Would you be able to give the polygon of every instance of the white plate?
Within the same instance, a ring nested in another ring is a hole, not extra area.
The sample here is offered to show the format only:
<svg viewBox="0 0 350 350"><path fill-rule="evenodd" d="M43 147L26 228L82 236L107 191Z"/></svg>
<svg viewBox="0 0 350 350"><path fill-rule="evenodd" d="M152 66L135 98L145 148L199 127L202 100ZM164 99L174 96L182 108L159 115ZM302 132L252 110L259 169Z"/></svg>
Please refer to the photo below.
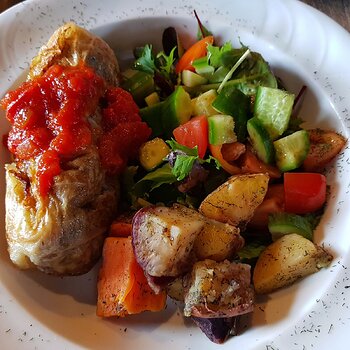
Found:
<svg viewBox="0 0 350 350"><path fill-rule="evenodd" d="M103 36L116 51L121 62L127 60L133 47L145 43L158 43L164 26L174 25L189 43L196 32L196 23L192 13L195 8L204 22L221 40L232 39L236 45L239 39L254 50L261 52L292 91L297 92L303 83L309 87L302 110L302 117L306 118L309 125L333 128L348 136L350 123L350 73L348 61L350 54L350 35L328 18L315 10L294 0L207 1L187 0L168 1L164 0L125 1L111 0L51 0L33 0L21 4L0 15L0 97L23 77L29 61L57 27L70 19ZM197 349L202 345L206 350L220 347L209 342L203 334L189 322L185 322L178 314L174 305L170 303L166 312L132 317L122 320L103 320L95 317L96 269L84 277L56 278L33 272L22 272L13 267L8 259L4 234L4 200L1 204L0 271L0 348L5 349L149 349ZM263 300L251 319L252 325L240 336L231 339L220 349L312 349L347 348L347 330L350 325L350 312L348 302L350 295L350 283L348 279L350 235L350 151L346 148L328 174L328 182L331 187L331 195L326 213L316 234L316 240L334 253L334 261L331 267L303 280L292 287L276 293ZM4 198L4 173L1 166L0 195ZM0 127L4 134L8 126L1 111ZM3 147L1 154L1 165L9 158Z"/></svg>

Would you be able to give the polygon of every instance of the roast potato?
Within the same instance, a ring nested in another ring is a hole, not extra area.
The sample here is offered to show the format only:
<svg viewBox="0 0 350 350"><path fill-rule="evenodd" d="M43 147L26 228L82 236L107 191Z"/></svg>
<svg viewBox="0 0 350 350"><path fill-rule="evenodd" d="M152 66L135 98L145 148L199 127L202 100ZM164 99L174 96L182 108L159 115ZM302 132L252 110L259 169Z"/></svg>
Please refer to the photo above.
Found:
<svg viewBox="0 0 350 350"><path fill-rule="evenodd" d="M228 317L212 318L208 318L194 317L193 315L192 319L194 322L211 341L215 343L220 344L224 343L230 335L235 335L237 326L237 321L238 317Z"/></svg>
<svg viewBox="0 0 350 350"><path fill-rule="evenodd" d="M94 142L72 159L62 161L60 175L53 177L53 184L49 193L45 198L40 196L37 184L38 163L33 159L6 164L6 233L9 255L14 264L23 269L35 267L46 273L60 275L75 275L87 272L100 256L105 232L117 211L118 193L118 181L107 177L105 171L101 166L96 140L101 132L101 115L98 105L94 114L87 117L91 125ZM114 85L118 83L118 64L113 52L105 42L71 23L58 29L32 62L29 75L31 79L44 73L52 64L75 65L81 58L109 83Z"/></svg>
<svg viewBox="0 0 350 350"><path fill-rule="evenodd" d="M267 174L246 174L242 175L237 175L233 176L206 197L201 204L199 210L204 216L218 221L230 223L232 225L244 229L246 225L253 215L255 210L262 202L267 191L269 178Z"/></svg>
<svg viewBox="0 0 350 350"><path fill-rule="evenodd" d="M329 265L333 257L322 248L318 246L309 240L297 234L294 233L283 236L269 246L260 254L255 267L253 275L253 280L255 291L259 294L268 293L280 288L291 284L300 278L316 272L320 269Z"/></svg>
<svg viewBox="0 0 350 350"><path fill-rule="evenodd" d="M229 224L213 220L208 219L205 223L202 229L195 240L193 248L195 254L198 260L211 259L217 261L221 261L225 259L230 259L236 252L244 246L244 239L239 233L239 229Z"/></svg>
<svg viewBox="0 0 350 350"><path fill-rule="evenodd" d="M183 276L181 276L176 278L172 281L166 286L166 292L169 297L175 300L183 302L184 300L185 288L186 278Z"/></svg>
<svg viewBox="0 0 350 350"><path fill-rule="evenodd" d="M153 206L141 209L135 215L133 221L133 230L132 235L135 254L137 261L147 274L157 277L168 276L176 277L188 271L194 261L194 255L192 251L195 239L203 227L205 222L204 218L197 211L181 206L170 207L158 206Z"/></svg>
<svg viewBox="0 0 350 350"><path fill-rule="evenodd" d="M184 315L188 317L193 316L207 318L230 317L236 316L253 311L254 291L250 283L251 278L250 269L250 265L226 261L220 262L207 259L206 260L195 263L192 269L189 282L187 281L184 302Z"/></svg>

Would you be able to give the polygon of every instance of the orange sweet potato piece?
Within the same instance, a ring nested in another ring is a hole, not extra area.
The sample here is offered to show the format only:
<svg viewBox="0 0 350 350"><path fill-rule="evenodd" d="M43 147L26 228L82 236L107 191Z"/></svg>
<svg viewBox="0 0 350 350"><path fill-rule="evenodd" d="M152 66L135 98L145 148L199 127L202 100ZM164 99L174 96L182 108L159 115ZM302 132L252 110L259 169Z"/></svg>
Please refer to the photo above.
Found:
<svg viewBox="0 0 350 350"><path fill-rule="evenodd" d="M131 236L132 230L132 225L131 223L116 221L112 223L112 224L109 231L109 236L112 237L126 237Z"/></svg>
<svg viewBox="0 0 350 350"><path fill-rule="evenodd" d="M97 311L96 312L97 316L104 317L118 316L123 317L129 314L139 313L147 310L154 311L160 311L165 307L166 295L162 293L157 295L151 290L141 267L137 264L132 247L131 237L108 237L105 241L103 251L103 261L100 269L97 289L98 289Z"/></svg>
<svg viewBox="0 0 350 350"><path fill-rule="evenodd" d="M134 263L135 265L133 269L134 276L135 280L134 285L126 297L124 301L124 305L129 314L135 314L140 313L144 311L152 311L154 312L163 310L165 308L166 300L167 296L165 291L161 291L159 294L155 294L152 288L150 287L142 269L135 259Z"/></svg>

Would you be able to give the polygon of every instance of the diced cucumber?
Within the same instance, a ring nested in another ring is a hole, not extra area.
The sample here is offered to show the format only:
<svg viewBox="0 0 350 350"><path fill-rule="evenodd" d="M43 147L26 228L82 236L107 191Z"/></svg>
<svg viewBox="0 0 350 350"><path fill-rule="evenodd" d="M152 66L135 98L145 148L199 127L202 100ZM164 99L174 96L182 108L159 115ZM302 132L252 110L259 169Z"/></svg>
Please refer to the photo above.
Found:
<svg viewBox="0 0 350 350"><path fill-rule="evenodd" d="M312 240L313 233L313 229L312 225L309 220L305 217L299 215L282 212L280 213L276 213L269 216L268 228L272 236L272 240L275 241L282 236L287 234L296 233L310 240Z"/></svg>
<svg viewBox="0 0 350 350"><path fill-rule="evenodd" d="M254 106L254 116L260 120L268 132L272 140L274 140L283 134L287 130L294 103L294 95L286 91L274 88L259 86L257 90Z"/></svg>
<svg viewBox="0 0 350 350"><path fill-rule="evenodd" d="M306 130L300 130L273 142L275 148L276 158L276 163L279 169L283 172L293 170L301 166L303 162L307 156L310 148L310 143L309 136Z"/></svg>
<svg viewBox="0 0 350 350"><path fill-rule="evenodd" d="M129 79L125 80L122 85L123 88L131 93L135 101L140 105L144 104L144 98L150 94L154 91L154 81L152 75L141 71L136 71L136 73L132 75Z"/></svg>
<svg viewBox="0 0 350 350"><path fill-rule="evenodd" d="M204 115L209 116L214 115L219 113L212 107L212 102L216 99L217 95L217 91L213 89L201 94L190 102L192 102L193 115L197 116L198 115Z"/></svg>
<svg viewBox="0 0 350 350"><path fill-rule="evenodd" d="M164 132L166 136L171 137L173 130L180 125L186 123L190 118L192 114L192 107L190 95L186 92L182 86L178 86L172 94L164 101L164 105L162 111L162 124Z"/></svg>
<svg viewBox="0 0 350 350"><path fill-rule="evenodd" d="M219 112L223 114L231 115L234 119L235 123L235 131L237 138L239 142L244 142L246 138L247 134L247 122L250 115L250 99L244 94L233 86L225 86L212 104L213 108Z"/></svg>
<svg viewBox="0 0 350 350"><path fill-rule="evenodd" d="M189 70L184 70L182 73L182 82L185 86L190 87L194 87L200 85L206 84L208 80L204 77L200 75Z"/></svg>
<svg viewBox="0 0 350 350"><path fill-rule="evenodd" d="M274 160L274 148L273 143L267 131L262 124L258 118L254 117L249 119L247 123L247 128L251 143L257 154L258 158L260 158L263 162L267 164L271 164Z"/></svg>
<svg viewBox="0 0 350 350"><path fill-rule="evenodd" d="M148 171L152 170L162 163L164 158L169 154L170 150L168 146L165 141L160 138L155 138L143 144L140 148L139 157L140 163L144 169Z"/></svg>
<svg viewBox="0 0 350 350"><path fill-rule="evenodd" d="M205 56L195 60L192 62L192 66L194 67L197 74L203 75L210 74L214 73L215 68L214 67L209 65L208 62L207 56Z"/></svg>
<svg viewBox="0 0 350 350"><path fill-rule="evenodd" d="M158 93L155 91L149 95L145 97L145 101L147 105L147 106L151 106L159 103L160 101L160 99Z"/></svg>
<svg viewBox="0 0 350 350"><path fill-rule="evenodd" d="M228 115L213 115L208 117L209 139L209 143L213 145L220 145L222 144L236 142L237 138L234 129L234 120L232 116Z"/></svg>
<svg viewBox="0 0 350 350"><path fill-rule="evenodd" d="M163 130L162 119L164 102L160 102L160 103L150 106L142 108L139 111L141 117L143 121L145 121L152 130L152 137L159 136L163 134Z"/></svg>

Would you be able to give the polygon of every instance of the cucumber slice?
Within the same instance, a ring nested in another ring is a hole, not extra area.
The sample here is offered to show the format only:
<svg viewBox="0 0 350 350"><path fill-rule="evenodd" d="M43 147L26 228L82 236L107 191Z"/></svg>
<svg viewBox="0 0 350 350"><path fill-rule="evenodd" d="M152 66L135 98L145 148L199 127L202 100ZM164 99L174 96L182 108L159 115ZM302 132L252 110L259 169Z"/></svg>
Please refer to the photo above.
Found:
<svg viewBox="0 0 350 350"><path fill-rule="evenodd" d="M221 144L236 142L237 140L236 134L234 132L234 120L232 116L228 115L215 115L208 117L209 139L209 143L213 145L223 145Z"/></svg>
<svg viewBox="0 0 350 350"><path fill-rule="evenodd" d="M205 75L206 74L210 74L214 73L215 68L214 67L209 65L208 62L207 56L204 56L193 61L192 64L192 65L195 69L196 73L201 75L201 74Z"/></svg>
<svg viewBox="0 0 350 350"><path fill-rule="evenodd" d="M309 220L305 217L299 215L281 212L282 213L276 213L269 216L268 229L272 236L272 240L275 241L282 236L287 234L296 233L312 241L313 233L313 227Z"/></svg>
<svg viewBox="0 0 350 350"><path fill-rule="evenodd" d="M217 94L216 90L212 89L204 93L193 99L192 98L191 104L192 102L193 115L197 116L198 115L203 115L209 116L214 115L219 113L212 107L212 102L216 99L217 95Z"/></svg>
<svg viewBox="0 0 350 350"><path fill-rule="evenodd" d="M162 135L163 133L162 118L164 102L160 102L160 103L152 105L152 106L145 107L140 109L139 112L140 115L142 120L145 121L152 130L152 137L154 137Z"/></svg>
<svg viewBox="0 0 350 350"><path fill-rule="evenodd" d="M164 105L162 109L162 125L166 136L171 137L173 130L180 125L186 123L190 119L192 112L192 107L190 95L186 92L182 86L178 86L172 94L164 101Z"/></svg>
<svg viewBox="0 0 350 350"><path fill-rule="evenodd" d="M194 87L200 85L206 84L208 80L204 77L200 75L189 70L184 70L182 73L182 82L185 86L190 87Z"/></svg>
<svg viewBox="0 0 350 350"><path fill-rule="evenodd" d="M296 169L301 166L303 162L307 156L310 148L310 142L308 132L305 130L300 130L273 142L275 148L276 158L276 163L279 169L284 172Z"/></svg>
<svg viewBox="0 0 350 350"><path fill-rule="evenodd" d="M287 130L294 103L294 95L286 91L268 87L259 86L258 88L254 105L254 116L260 120L268 132L272 140L276 139L280 136Z"/></svg>
<svg viewBox="0 0 350 350"><path fill-rule="evenodd" d="M122 86L125 90L129 91L132 95L137 104L141 105L144 104L144 98L150 94L154 91L154 82L153 77L151 74L140 71L136 71L131 77L123 82Z"/></svg>
<svg viewBox="0 0 350 350"><path fill-rule="evenodd" d="M250 99L244 94L239 90L232 86L228 86L224 88L213 102L212 105L214 109L221 113L233 116L235 123L235 131L237 138L239 142L244 142L246 138L247 134L247 122L250 116Z"/></svg>
<svg viewBox="0 0 350 350"><path fill-rule="evenodd" d="M260 158L263 162L267 164L271 164L274 160L274 148L273 143L267 131L262 124L258 118L254 117L249 119L247 123L247 128L251 143L257 154L258 158Z"/></svg>

